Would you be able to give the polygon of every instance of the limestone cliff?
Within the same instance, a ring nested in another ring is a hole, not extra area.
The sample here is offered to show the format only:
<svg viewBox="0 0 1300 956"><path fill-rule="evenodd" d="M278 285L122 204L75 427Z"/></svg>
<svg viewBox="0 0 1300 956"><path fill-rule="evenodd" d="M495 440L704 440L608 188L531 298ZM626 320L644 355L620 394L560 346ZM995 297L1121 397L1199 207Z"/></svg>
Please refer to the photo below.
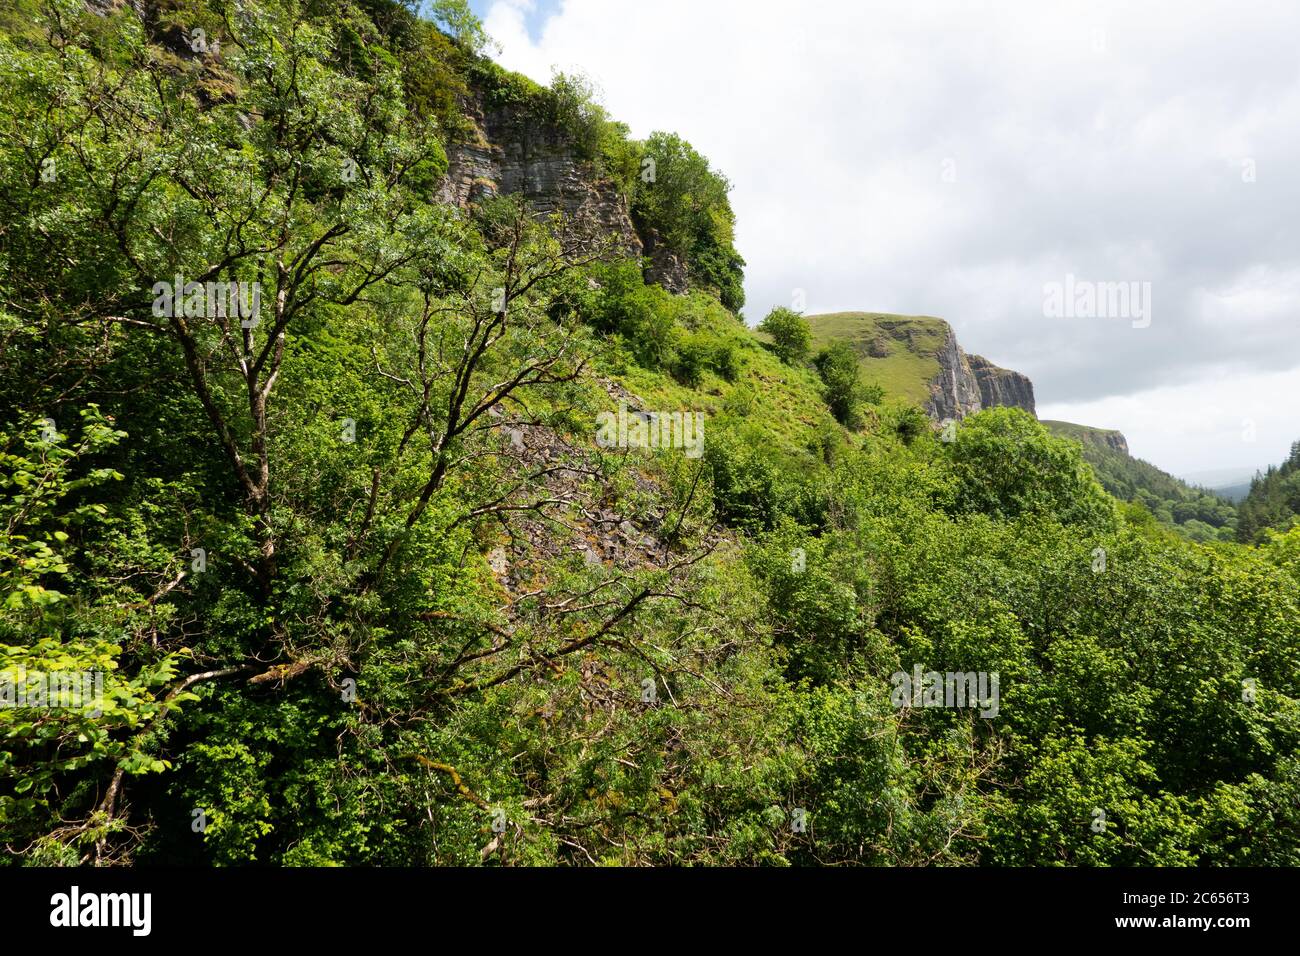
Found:
<svg viewBox="0 0 1300 956"><path fill-rule="evenodd" d="M522 194L542 217L557 211L617 236L630 256L641 256L644 245L634 229L626 200L614 182L597 176L590 163L582 162L561 130L540 122L514 103L486 110L481 92L471 92L461 103L471 132L447 147L448 172L441 189L442 200L464 206L481 197L502 194Z"/></svg>
<svg viewBox="0 0 1300 956"><path fill-rule="evenodd" d="M1023 374L996 366L981 356L969 354L967 360L977 382L982 407L1018 407L1036 416L1035 400L1032 382Z"/></svg>
<svg viewBox="0 0 1300 956"><path fill-rule="evenodd" d="M960 346L951 327L944 323L947 338L935 356L939 366L939 372L929 384L931 396L927 409L931 416L940 420L963 418L978 411L983 407L980 387L966 355Z"/></svg>
<svg viewBox="0 0 1300 956"><path fill-rule="evenodd" d="M1023 374L1002 368L979 355L967 354L958 343L952 328L943 322L946 335L942 347L934 354L940 370L929 383L930 397L926 411L937 420L960 419L986 408L1001 407L1018 407L1037 417L1032 382Z"/></svg>
<svg viewBox="0 0 1300 956"><path fill-rule="evenodd" d="M1120 453L1127 456L1131 456L1130 450L1125 437L1121 432L1113 430L1106 430L1103 434L1103 439L1107 446Z"/></svg>
<svg viewBox="0 0 1300 956"><path fill-rule="evenodd" d="M979 355L968 355L958 342L953 329L945 320L929 316L913 316L860 312L842 312L806 316L818 348L835 340L848 343L859 356L864 381L881 386L887 395L916 403L937 420L960 419L989 407L1014 406L1036 415L1033 385L1025 375L999 367Z"/></svg>

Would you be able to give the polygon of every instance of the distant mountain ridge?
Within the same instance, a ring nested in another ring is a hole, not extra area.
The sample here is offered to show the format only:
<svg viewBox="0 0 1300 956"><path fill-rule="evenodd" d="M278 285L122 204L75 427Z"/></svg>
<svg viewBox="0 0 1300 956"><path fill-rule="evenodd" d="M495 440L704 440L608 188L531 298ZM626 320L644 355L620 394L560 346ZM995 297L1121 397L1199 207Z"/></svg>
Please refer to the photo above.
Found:
<svg viewBox="0 0 1300 956"><path fill-rule="evenodd" d="M1177 476L1190 485L1209 488L1218 495L1238 504L1247 497L1254 479L1265 471L1263 466L1253 468L1229 468L1187 473Z"/></svg>

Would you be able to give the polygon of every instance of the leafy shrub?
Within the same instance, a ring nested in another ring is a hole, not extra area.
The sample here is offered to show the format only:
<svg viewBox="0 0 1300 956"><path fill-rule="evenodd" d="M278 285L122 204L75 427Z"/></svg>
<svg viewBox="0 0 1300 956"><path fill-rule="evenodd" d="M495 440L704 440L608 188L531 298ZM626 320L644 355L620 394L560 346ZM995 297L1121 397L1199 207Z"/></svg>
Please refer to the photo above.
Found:
<svg viewBox="0 0 1300 956"><path fill-rule="evenodd" d="M881 394L878 390L867 390L860 381L860 368L856 354L848 344L842 341L836 341L820 351L813 362L825 386L825 400L835 418L848 429L855 430L862 426L863 420L860 406L870 399L879 401Z"/></svg>
<svg viewBox="0 0 1300 956"><path fill-rule="evenodd" d="M1063 523L1107 524L1113 519L1114 505L1095 480L1091 470L1082 460L1078 444L1052 436L1035 418L1019 408L1002 407L985 410L960 422L953 442L946 443L959 484L957 508L1002 518L1033 514L1055 514Z"/></svg>
<svg viewBox="0 0 1300 956"><path fill-rule="evenodd" d="M698 386L708 365L715 354L715 344L712 336L699 333L687 333L678 340L672 371L674 376L680 383L692 387Z"/></svg>
<svg viewBox="0 0 1300 956"><path fill-rule="evenodd" d="M668 249L685 259L690 265L692 278L702 285L716 290L726 308L736 311L743 305L743 260L734 250L734 216L728 197L731 186L726 177L711 168L709 161L676 134L654 132L645 143L643 157L647 174L638 185L632 204L632 215L643 235L654 232Z"/></svg>
<svg viewBox="0 0 1300 956"><path fill-rule="evenodd" d="M742 431L710 433L705 448L704 458L711 478L715 511L719 520L734 527L750 530L766 530L772 528L780 509L777 472L771 460L751 434Z"/></svg>
<svg viewBox="0 0 1300 956"><path fill-rule="evenodd" d="M773 350L782 361L788 364L795 364L804 360L810 352L812 341L811 329L808 323L799 313L784 307L777 307L770 311L757 328L771 338Z"/></svg>
<svg viewBox="0 0 1300 956"><path fill-rule="evenodd" d="M711 360L713 367L723 379L729 382L735 382L743 370L739 351L734 341L730 339L720 339L715 343Z"/></svg>

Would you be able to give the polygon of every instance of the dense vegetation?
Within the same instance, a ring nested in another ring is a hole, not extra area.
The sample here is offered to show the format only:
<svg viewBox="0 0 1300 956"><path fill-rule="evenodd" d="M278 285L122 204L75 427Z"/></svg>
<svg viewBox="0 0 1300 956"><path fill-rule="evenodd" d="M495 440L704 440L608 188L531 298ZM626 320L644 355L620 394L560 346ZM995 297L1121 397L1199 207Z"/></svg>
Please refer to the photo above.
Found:
<svg viewBox="0 0 1300 956"><path fill-rule="evenodd" d="M990 409L938 434L915 405L863 391L832 348L783 360L738 319L726 290L671 297L580 222L540 221L511 196L457 211L437 201L454 103L474 60L471 20L454 42L387 1L180 0L98 15L69 0L22 0L0 45L0 673L105 672L99 707L0 707L0 842L10 863L185 862L220 864L1300 864L1300 530L1253 549L1181 541L1104 492L1074 444L1015 409ZM704 175L676 140L664 136L658 177L638 185L640 209L706 273L730 270L718 194L699 199L663 170L678 160ZM667 442L651 451L597 441L598 416L617 406L703 414L703 454ZM993 708L898 706L896 679L914 669L999 675ZM214 282L259 283L261 311L211 307ZM202 27L221 53L193 56L177 41Z"/></svg>
<svg viewBox="0 0 1300 956"><path fill-rule="evenodd" d="M1192 486L1146 462L1111 446L1104 431L1064 422L1043 422L1052 433L1080 441L1084 459L1089 463L1105 490L1119 500L1141 505L1160 523L1195 541L1231 541L1237 539L1238 509L1225 499L1211 492Z"/></svg>
<svg viewBox="0 0 1300 956"><path fill-rule="evenodd" d="M1295 525L1297 516L1300 516L1300 441L1292 444L1288 458L1280 466L1270 467L1252 481L1247 496L1239 505L1239 519L1237 525L1237 540L1246 543L1260 543L1268 539L1270 530L1286 530Z"/></svg>

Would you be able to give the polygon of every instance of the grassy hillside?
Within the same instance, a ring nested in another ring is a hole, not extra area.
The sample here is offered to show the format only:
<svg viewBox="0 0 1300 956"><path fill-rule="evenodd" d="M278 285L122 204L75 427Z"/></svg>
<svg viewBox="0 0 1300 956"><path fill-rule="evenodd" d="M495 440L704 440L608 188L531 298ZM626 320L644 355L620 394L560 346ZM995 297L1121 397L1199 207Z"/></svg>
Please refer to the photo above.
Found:
<svg viewBox="0 0 1300 956"><path fill-rule="evenodd" d="M1052 433L1078 441L1087 449L1092 448L1114 450L1117 443L1122 444L1126 449L1126 441L1120 431L1060 421L1042 420L1042 424Z"/></svg>
<svg viewBox="0 0 1300 956"><path fill-rule="evenodd" d="M1234 539L1237 523L1237 510L1228 500L1207 490L1193 487L1149 463L1128 455L1123 437L1119 432L1066 422L1045 420L1041 423L1053 434L1081 443L1083 457L1093 469L1103 487L1117 499L1142 505L1162 524L1193 540L1202 541L1230 541Z"/></svg>
<svg viewBox="0 0 1300 956"><path fill-rule="evenodd" d="M693 335L714 337L732 348L737 370L730 378L707 366L696 383L686 384L670 375L628 361L614 366L612 376L643 401L647 409L693 408L704 412L710 419L733 418L746 421L776 447L789 451L806 450L816 433L836 425L821 397L822 384L811 366L792 367L781 362L764 346L763 337L740 324L729 314L699 295L697 315L703 313L709 318L696 320Z"/></svg>
<svg viewBox="0 0 1300 956"><path fill-rule="evenodd" d="M835 340L847 341L860 357L864 381L881 385L888 397L901 399L923 407L930 397L929 384L941 371L936 356L947 340L951 330L944 320L926 316L910 316L862 312L841 312L807 316L816 349Z"/></svg>

